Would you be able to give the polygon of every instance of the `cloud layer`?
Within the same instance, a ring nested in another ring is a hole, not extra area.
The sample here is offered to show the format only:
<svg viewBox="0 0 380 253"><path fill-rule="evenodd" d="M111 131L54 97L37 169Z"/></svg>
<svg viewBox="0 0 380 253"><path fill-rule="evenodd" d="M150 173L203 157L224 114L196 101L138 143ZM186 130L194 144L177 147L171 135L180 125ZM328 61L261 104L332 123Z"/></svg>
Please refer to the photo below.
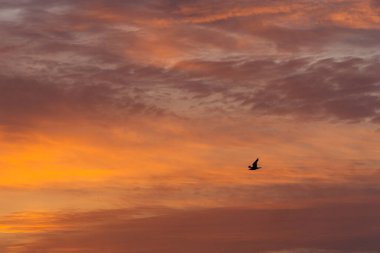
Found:
<svg viewBox="0 0 380 253"><path fill-rule="evenodd" d="M44 1L32 1L24 4L5 3L2 11L5 21L1 27L6 38L3 42L2 53L4 57L0 64L4 67L2 77L7 82L21 82L14 85L14 93L25 92L22 86L31 81L30 88L36 82L56 85L61 93L68 84L82 90L83 96L92 96L101 84L103 90L117 85L118 93L129 94L130 103L160 107L184 117L216 110L227 113L247 112L277 116L297 116L314 115L314 119L363 122L367 119L377 124L379 116L379 76L376 70L380 64L377 52L379 21L376 17L377 10L375 2L363 1L331 1L308 6L302 1L271 2L261 3L254 1L222 2L215 6L213 2L183 1L146 1L139 3L112 1L92 3L85 1L63 1L52 3ZM82 103L86 111L93 111L92 102L97 101L101 107L104 101L94 99L86 104L85 99ZM106 104L118 103L119 96L114 93ZM18 104L7 104L7 106L17 108ZM356 15L346 16L351 10Z"/></svg>
<svg viewBox="0 0 380 253"><path fill-rule="evenodd" d="M0 197L4 204L0 212L0 251L8 253L167 252L262 252L371 253L380 249L377 238L380 153L378 146L380 117L380 17L379 0L268 1L248 0L224 1L202 0L144 0L140 1L38 0L18 1L0 0ZM248 175L246 166L258 156L264 169Z"/></svg>
<svg viewBox="0 0 380 253"><path fill-rule="evenodd" d="M167 214L151 217L129 218L133 211L122 210L59 216L54 222L60 231L38 234L32 242L19 244L16 248L19 253L80 251L84 253L91 252L95 253L107 251L116 253L128 251L133 252L229 252L286 252L353 252L375 252L380 246L377 237L379 230L378 205L335 205L333 206L294 210L290 209L269 210L233 209L211 209L190 211L160 210Z"/></svg>

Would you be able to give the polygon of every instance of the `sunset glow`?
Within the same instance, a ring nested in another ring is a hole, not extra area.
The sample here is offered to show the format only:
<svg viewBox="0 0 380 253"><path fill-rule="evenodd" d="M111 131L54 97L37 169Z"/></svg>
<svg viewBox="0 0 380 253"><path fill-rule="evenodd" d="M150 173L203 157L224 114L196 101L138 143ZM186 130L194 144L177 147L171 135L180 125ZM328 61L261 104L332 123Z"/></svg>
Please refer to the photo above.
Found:
<svg viewBox="0 0 380 253"><path fill-rule="evenodd" d="M380 2L376 0L288 0L278 1L234 0L143 0L139 1L39 0L0 0L0 253L193 253L233 253L369 253L380 252L380 72ZM263 168L250 172L247 167L258 157Z"/></svg>

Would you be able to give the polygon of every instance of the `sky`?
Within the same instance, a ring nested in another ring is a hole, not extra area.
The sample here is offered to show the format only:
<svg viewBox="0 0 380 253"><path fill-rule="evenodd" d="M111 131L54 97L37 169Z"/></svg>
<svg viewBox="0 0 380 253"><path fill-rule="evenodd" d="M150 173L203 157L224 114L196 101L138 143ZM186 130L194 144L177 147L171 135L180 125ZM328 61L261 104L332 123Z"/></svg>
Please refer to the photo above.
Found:
<svg viewBox="0 0 380 253"><path fill-rule="evenodd" d="M0 252L7 253L193 253L233 253L371 253L380 252L380 113L380 1L376 0L138 0L0 0ZM262 169L252 172L246 167L258 157Z"/></svg>

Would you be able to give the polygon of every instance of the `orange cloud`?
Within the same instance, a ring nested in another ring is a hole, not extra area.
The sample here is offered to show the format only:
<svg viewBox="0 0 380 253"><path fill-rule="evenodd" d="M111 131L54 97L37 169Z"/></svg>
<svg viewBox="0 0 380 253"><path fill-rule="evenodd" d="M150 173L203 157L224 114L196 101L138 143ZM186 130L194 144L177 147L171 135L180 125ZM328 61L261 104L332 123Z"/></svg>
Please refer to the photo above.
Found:
<svg viewBox="0 0 380 253"><path fill-rule="evenodd" d="M234 18L246 17L250 16L274 14L279 15L289 14L300 8L306 7L304 5L290 4L283 4L285 5L265 6L247 6L243 7L229 6L221 10L216 9L216 11L210 6L204 8L204 6L187 6L182 8L178 11L180 15L189 16L194 16L189 18L184 18L185 22L198 23L205 23L214 22L227 19ZM206 10L205 13L202 13L202 9Z"/></svg>
<svg viewBox="0 0 380 253"><path fill-rule="evenodd" d="M380 18L377 11L370 7L367 2L363 1L363 3L354 5L350 9L339 12L334 12L329 15L329 18L332 22L342 26L347 27L361 29L380 29Z"/></svg>
<svg viewBox="0 0 380 253"><path fill-rule="evenodd" d="M35 233L39 233L59 229L64 230L62 229L67 229L67 226L58 226L55 222L56 218L54 214L50 213L36 212L31 212L27 213L16 213L9 215L0 217L0 233L11 234Z"/></svg>

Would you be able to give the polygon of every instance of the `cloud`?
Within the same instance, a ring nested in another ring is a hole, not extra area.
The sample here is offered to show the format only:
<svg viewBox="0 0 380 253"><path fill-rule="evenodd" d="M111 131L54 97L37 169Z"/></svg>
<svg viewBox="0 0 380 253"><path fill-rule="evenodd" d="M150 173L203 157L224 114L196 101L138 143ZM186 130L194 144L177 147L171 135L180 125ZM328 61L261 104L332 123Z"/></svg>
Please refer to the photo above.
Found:
<svg viewBox="0 0 380 253"><path fill-rule="evenodd" d="M252 109L266 113L298 115L317 118L322 117L327 118L332 117L336 119L356 122L357 121L370 120L377 117L380 109L379 86L380 77L377 73L373 71L373 67L379 64L376 59L367 62L360 59L352 59L337 61L330 59L324 59L310 65L305 71L272 81L269 85L256 92L248 103L252 102Z"/></svg>
<svg viewBox="0 0 380 253"><path fill-rule="evenodd" d="M0 125L8 130L26 127L46 121L59 121L63 122L66 120L70 122L85 120L99 120L104 121L111 118L126 118L131 115L141 113L156 113L160 114L160 110L153 106L149 106L135 100L127 95L120 97L120 89L107 85L86 85L76 84L71 86L53 83L45 83L30 79L19 77L14 77L0 76Z"/></svg>
<svg viewBox="0 0 380 253"><path fill-rule="evenodd" d="M264 51L268 54L283 53L282 50L296 51L305 48L315 54L332 47L334 51L343 44L361 50L368 50L369 46L376 48L378 39L376 21L362 21L364 17L373 16L368 3L358 4L353 1L345 3L334 1L328 3L311 5L298 1L275 2L241 1L232 4L227 1L222 1L216 5L211 1L182 1L178 2L168 1L159 1L154 3L147 1L137 3L114 1L99 1L92 3L85 1L62 1L53 3L45 1L32 1L22 4L8 4L7 8L19 8L21 12L18 24L1 24L8 36L2 43L7 42L11 45L19 45L26 40L31 41L27 46L25 45L20 53L36 54L45 49L44 56L60 50L75 49L72 58L79 58L79 54L94 58L98 55L108 56L108 60L118 62L122 59L144 65L166 66L190 59L222 58L231 55L249 57L258 57ZM350 18L342 18L337 22L331 21L331 14L337 12L346 14L358 10L358 14ZM355 23L357 18L362 24L358 27L350 24Z"/></svg>
<svg viewBox="0 0 380 253"><path fill-rule="evenodd" d="M126 210L108 211L100 211L93 214L89 213L79 214L80 219L71 220L74 214L60 215L55 222L62 227L69 225L70 229L32 236L35 240L18 244L20 253L76 251L93 253L106 251L114 253L129 251L130 252L186 252L237 252L263 252L292 250L297 248L352 252L369 252L379 250L380 246L377 239L379 223L378 214L380 210L378 205L332 205L302 209L285 209L275 210L235 209L223 208L183 211L167 210L166 214L148 217L130 218L130 211ZM8 253L13 251L4 251Z"/></svg>
<svg viewBox="0 0 380 253"><path fill-rule="evenodd" d="M166 215L140 219L123 210L69 215L54 224L59 229L38 235L32 244L19 243L5 253L64 252L125 252L125 248L141 252L197 252L201 249L208 252L311 251L336 250L341 252L378 249L374 229L363 229L369 222L366 217L373 217L371 211L379 191L376 180L378 167L377 136L371 131L374 124L380 124L380 84L378 48L379 36L378 1L315 1L311 4L302 0L264 1L158 0L129 1L47 0L13 1L2 1L0 12L2 39L0 43L0 118L2 185L28 193L2 192L9 213L13 209L77 207L99 208L99 195L106 206L121 202L135 205L144 202L186 208L197 206L224 206L234 204L233 209L191 211L165 210ZM237 205L250 205L255 207L280 206L303 206L339 201L347 203L368 203L362 209L355 205L344 204L339 208L270 212L267 217L256 210L240 210ZM236 167L244 169L253 154L260 154L266 168L252 180L245 172L237 173ZM47 223L32 223L15 227L28 232ZM289 224L281 219L289 216ZM310 222L307 213L316 219ZM364 217L362 225L357 217ZM30 141L20 143L18 138Z"/></svg>
<svg viewBox="0 0 380 253"><path fill-rule="evenodd" d="M376 69L379 64L378 58L350 58L325 58L321 59L305 58L277 61L272 59L251 61L238 60L232 61L188 61L177 64L173 69L190 80L181 84L181 89L191 95L193 99L214 104L218 101L223 103L222 109L227 111L243 112L248 109L255 115L279 116L318 120L332 120L346 122L363 122L368 120L375 123L379 115L380 103L380 77Z"/></svg>
<svg viewBox="0 0 380 253"><path fill-rule="evenodd" d="M88 93L100 86L115 99L121 92L137 110L149 110L158 107L181 116L226 113L251 110L255 115L296 116L312 115L315 120L333 119L348 122L377 121L379 103L377 94L379 77L374 70L379 65L377 58L366 55L359 57L350 56L351 52L369 52L368 47L376 47L378 43L376 20L363 20L365 13L371 13L370 2L366 1L361 4L355 1L346 2L334 1L324 4L306 5L301 1L274 2L240 1L235 3L221 2L216 6L212 1L178 1L141 2L99 1L91 4L87 1L61 1L53 3L46 1L31 1L20 3L7 2L6 8L20 9L18 23L3 23L2 27L7 35L2 52L7 60L0 60L4 75L13 72L18 78L40 83L50 83L60 79L59 85L78 85ZM357 9L358 13L348 22L345 17L336 22L330 17L335 13L346 13ZM124 90L116 90L115 86L123 86ZM88 110L93 111L94 107L88 104ZM359 22L361 26L349 24ZM351 89L358 89L355 95ZM306 52L301 48L309 48Z"/></svg>
<svg viewBox="0 0 380 253"><path fill-rule="evenodd" d="M255 174L255 181L251 181L251 174L247 177L246 173L230 173L226 170L221 169L217 172L205 172L199 173L200 167L196 173L189 173L185 171L166 173L148 179L150 183L126 187L122 191L122 199L127 203L135 202L140 203L150 202L156 205L181 206L208 206L229 207L250 206L258 208L269 207L283 208L296 207L302 207L314 205L340 202L345 203L377 203L377 196L380 190L375 179L379 173L374 169L365 169L367 176L360 172L349 171L344 172L334 169L325 169L321 168L317 171L307 168L300 169L288 168L284 169L276 168L276 172L264 172Z"/></svg>
<svg viewBox="0 0 380 253"><path fill-rule="evenodd" d="M271 251L265 252L266 253L343 253L348 251L335 250L317 249L292 249L290 250ZM375 251L365 251L359 250L361 251L350 251L350 253L375 253Z"/></svg>

